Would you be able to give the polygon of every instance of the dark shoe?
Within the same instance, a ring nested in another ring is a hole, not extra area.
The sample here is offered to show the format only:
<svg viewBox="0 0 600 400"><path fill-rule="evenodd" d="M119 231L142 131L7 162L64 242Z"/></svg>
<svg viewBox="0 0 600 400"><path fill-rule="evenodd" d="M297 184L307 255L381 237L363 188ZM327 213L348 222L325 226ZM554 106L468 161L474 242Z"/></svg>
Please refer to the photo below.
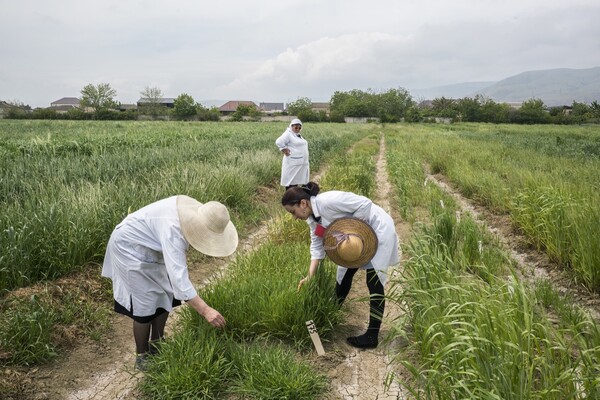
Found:
<svg viewBox="0 0 600 400"><path fill-rule="evenodd" d="M140 354L136 356L135 364L135 368L140 371L145 372L147 372L146 371L148 367L148 353L143 353L145 354Z"/></svg>
<svg viewBox="0 0 600 400"><path fill-rule="evenodd" d="M366 334L354 337L348 337L347 342L353 347L366 349L371 348L376 348L378 345L378 337Z"/></svg>

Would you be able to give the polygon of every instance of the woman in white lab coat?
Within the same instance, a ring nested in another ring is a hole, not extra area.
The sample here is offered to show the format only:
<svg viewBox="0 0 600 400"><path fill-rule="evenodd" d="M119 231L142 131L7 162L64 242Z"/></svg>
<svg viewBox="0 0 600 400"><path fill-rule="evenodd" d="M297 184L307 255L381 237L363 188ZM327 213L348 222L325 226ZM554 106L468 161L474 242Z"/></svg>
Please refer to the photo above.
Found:
<svg viewBox="0 0 600 400"><path fill-rule="evenodd" d="M378 344L378 336L385 305L384 294L384 286L387 280L387 271L389 267L399 263L399 251L398 238L392 218L380 207L367 198L350 192L330 191L319 194L320 190L319 186L313 182L309 182L306 186L289 188L284 194L282 200L282 206L297 219L306 220L310 228L311 242L310 252L311 258L308 275L299 282L298 289L315 274L321 260L325 258L326 252L323 242L323 234L329 225L342 218L357 218L370 226L377 237L376 251L368 263L360 268L366 270L368 288L370 295L370 319L368 328L365 334L347 339L352 346L362 348L375 348ZM341 305L349 292L354 275L359 268L347 268L343 266L338 266L336 288L336 294Z"/></svg>
<svg viewBox="0 0 600 400"><path fill-rule="evenodd" d="M305 185L309 180L309 158L308 143L304 137L300 134L302 127L302 122L298 119L293 119L289 126L275 142L278 148L283 154L281 177L280 184L287 188L298 185Z"/></svg>
<svg viewBox="0 0 600 400"><path fill-rule="evenodd" d="M228 256L235 251L238 241L237 231L231 222L228 211L221 203L213 201L203 204L188 196L180 195L163 199L146 206L128 215L113 231L107 246L103 267L102 276L112 279L115 311L133 319L133 329L137 355L136 368L144 370L147 355L155 351L155 344L162 339L169 312L184 301L190 305L213 326L219 328L225 325L224 317L201 299L189 278L186 257L186 252L190 244L197 250L208 255L218 257Z"/></svg>

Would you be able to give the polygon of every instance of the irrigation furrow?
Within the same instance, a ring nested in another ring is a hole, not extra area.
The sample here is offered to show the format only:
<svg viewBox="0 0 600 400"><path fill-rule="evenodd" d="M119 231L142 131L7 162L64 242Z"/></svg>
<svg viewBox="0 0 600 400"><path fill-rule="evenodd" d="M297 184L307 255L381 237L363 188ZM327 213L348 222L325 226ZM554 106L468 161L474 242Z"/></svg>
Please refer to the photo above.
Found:
<svg viewBox="0 0 600 400"><path fill-rule="evenodd" d="M566 272L557 266L542 252L530 249L526 238L513 230L510 222L507 217L503 217L491 214L485 210L472 204L472 202L465 198L448 184L436 176L428 174L426 180L432 182L453 197L462 210L471 214L480 225L485 226L492 235L497 238L503 247L517 264L519 268L520 277L530 284L543 279L551 281L559 292L571 295L583 309L587 311L594 320L600 321L600 296L586 290L573 282Z"/></svg>

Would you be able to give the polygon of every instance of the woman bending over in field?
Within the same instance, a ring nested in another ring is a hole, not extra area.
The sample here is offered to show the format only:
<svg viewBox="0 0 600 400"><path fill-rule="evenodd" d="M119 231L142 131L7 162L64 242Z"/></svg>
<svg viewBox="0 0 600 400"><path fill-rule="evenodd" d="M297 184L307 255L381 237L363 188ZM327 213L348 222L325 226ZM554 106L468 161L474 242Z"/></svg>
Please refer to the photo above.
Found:
<svg viewBox="0 0 600 400"><path fill-rule="evenodd" d="M178 195L154 202L127 216L114 230L108 243L101 276L111 278L113 286L115 311L133 319L133 331L137 354L135 367L145 371L147 355L155 352L157 343L162 339L169 312L184 301L190 305L213 326L219 328L224 326L226 322L222 315L203 301L198 295L188 275L186 252L190 244L197 250L210 256L221 257L231 255L238 245L238 236L225 205L213 201L203 204L188 196Z"/></svg>
<svg viewBox="0 0 600 400"><path fill-rule="evenodd" d="M311 257L308 276L299 281L298 289L314 275L321 261L327 255L338 265L336 286L335 291L340 305L344 301L351 288L353 278L358 268L366 270L366 280L370 295L370 319L366 333L359 336L346 338L350 345L361 348L375 348L378 344L378 337L385 305L384 288L387 278L387 268L399 262L398 238L395 229L394 221L384 210L365 197L348 192L332 191L321 193L318 184L310 181L306 186L289 188L282 197L282 206L297 219L305 220L310 227L311 243L310 249Z"/></svg>

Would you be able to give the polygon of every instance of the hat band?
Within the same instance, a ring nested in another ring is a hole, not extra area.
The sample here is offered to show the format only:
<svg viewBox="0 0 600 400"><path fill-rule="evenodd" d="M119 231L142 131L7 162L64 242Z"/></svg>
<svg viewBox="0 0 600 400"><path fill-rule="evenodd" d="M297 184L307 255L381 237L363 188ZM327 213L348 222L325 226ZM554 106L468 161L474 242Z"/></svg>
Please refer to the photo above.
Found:
<svg viewBox="0 0 600 400"><path fill-rule="evenodd" d="M339 231L336 231L331 233L331 237L333 237L336 241L335 245L333 246L323 246L324 250L336 250L339 245L339 244L353 236L358 237L362 242L362 238L358 235L354 234L347 234L343 232Z"/></svg>

